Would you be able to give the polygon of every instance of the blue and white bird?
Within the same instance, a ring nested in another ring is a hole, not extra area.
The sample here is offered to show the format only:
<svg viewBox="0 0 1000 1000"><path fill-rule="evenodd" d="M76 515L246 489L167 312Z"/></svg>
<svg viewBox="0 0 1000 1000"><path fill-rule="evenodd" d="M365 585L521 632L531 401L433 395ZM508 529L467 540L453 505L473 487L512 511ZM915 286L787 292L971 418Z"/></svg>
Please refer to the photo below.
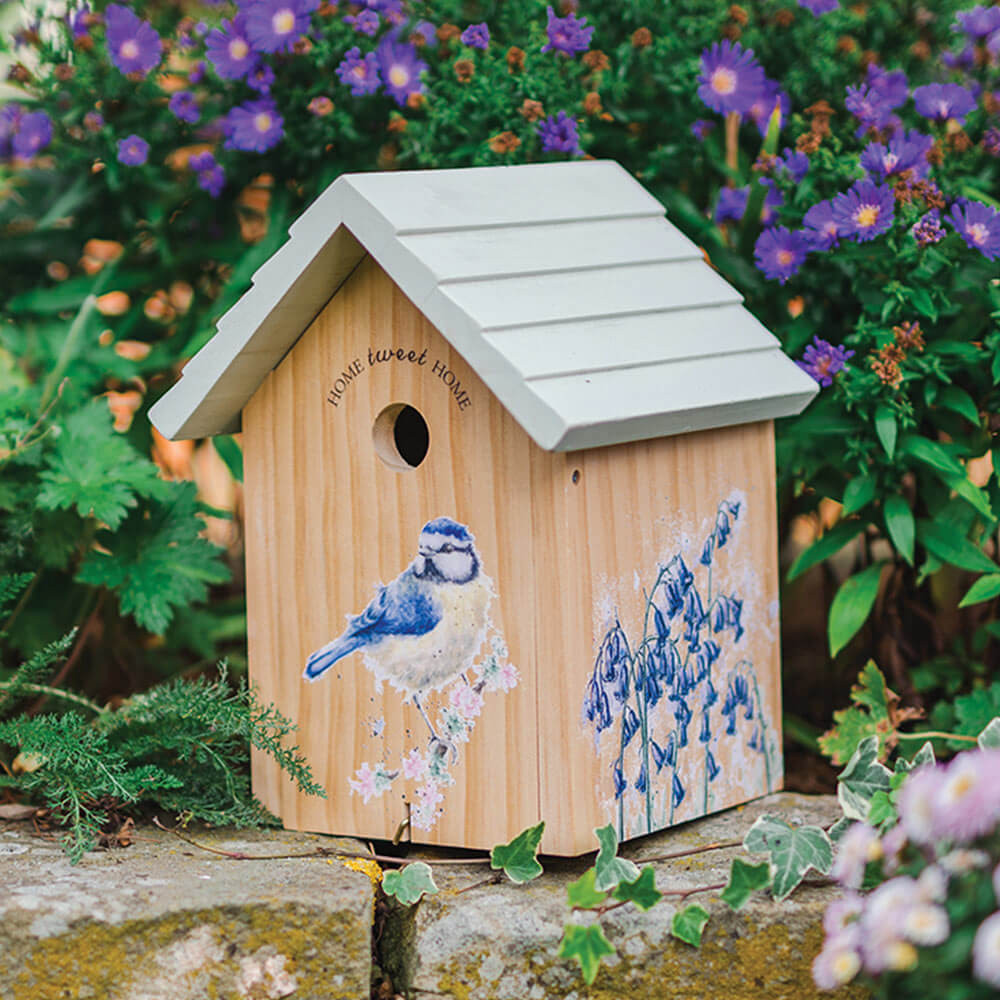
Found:
<svg viewBox="0 0 1000 1000"><path fill-rule="evenodd" d="M421 530L416 559L394 580L378 589L368 607L359 615L349 617L345 632L309 656L303 677L314 681L341 659L359 650L379 683L387 682L404 694L404 701L413 700L432 733L432 743L442 744L442 750L449 748L436 734L420 701L424 693L445 687L470 669L483 643L489 622L488 611L493 594L492 581L483 574L473 538L467 527L445 516L430 520Z"/></svg>

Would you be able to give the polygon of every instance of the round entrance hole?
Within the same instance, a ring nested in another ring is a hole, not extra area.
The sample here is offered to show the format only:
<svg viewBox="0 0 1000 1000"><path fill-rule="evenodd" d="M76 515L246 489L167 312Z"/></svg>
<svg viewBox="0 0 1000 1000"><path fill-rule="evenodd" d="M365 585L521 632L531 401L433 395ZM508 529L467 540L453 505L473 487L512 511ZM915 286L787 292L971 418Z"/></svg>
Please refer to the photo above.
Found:
<svg viewBox="0 0 1000 1000"><path fill-rule="evenodd" d="M376 452L381 460L396 471L408 471L420 465L426 456L429 448L429 432L427 424L421 413L410 404L396 403L384 408L377 416L373 426L373 441Z"/></svg>

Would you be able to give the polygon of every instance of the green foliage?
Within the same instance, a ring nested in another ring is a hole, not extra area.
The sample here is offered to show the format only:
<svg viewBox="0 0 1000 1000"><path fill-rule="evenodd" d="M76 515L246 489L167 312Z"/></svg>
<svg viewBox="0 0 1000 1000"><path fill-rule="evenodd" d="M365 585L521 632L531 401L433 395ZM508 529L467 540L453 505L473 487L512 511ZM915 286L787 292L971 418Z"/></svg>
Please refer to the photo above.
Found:
<svg viewBox="0 0 1000 1000"><path fill-rule="evenodd" d="M596 871L592 866L582 874L579 879L567 885L567 903L573 909L593 909L605 903L608 898L608 893L596 891L595 882Z"/></svg>
<svg viewBox="0 0 1000 1000"><path fill-rule="evenodd" d="M585 982L589 985L594 982L602 958L616 954L615 950L606 937L600 925L595 923L584 926L569 923L565 926L558 953L560 958L569 959L576 959L579 963Z"/></svg>
<svg viewBox="0 0 1000 1000"><path fill-rule="evenodd" d="M743 907L754 892L768 888L771 884L772 878L770 863L766 861L755 864L751 864L738 857L732 860L728 882L719 897L732 909L737 911Z"/></svg>
<svg viewBox="0 0 1000 1000"><path fill-rule="evenodd" d="M697 904L690 904L674 914L671 923L671 935L681 941L695 947L700 947L703 931L711 915L704 908Z"/></svg>
<svg viewBox="0 0 1000 1000"><path fill-rule="evenodd" d="M753 825L745 837L743 843L746 850L753 854L768 854L773 873L772 890L775 900L783 900L798 886L809 871L814 870L823 876L829 872L832 864L832 845L826 832L821 828L813 826L792 827L778 816L762 816Z"/></svg>
<svg viewBox="0 0 1000 1000"><path fill-rule="evenodd" d="M613 897L620 902L631 902L641 910L646 911L650 909L662 899L663 895L657 889L655 885L655 869L650 865L646 865L640 872L637 878L631 881L622 881L614 888Z"/></svg>
<svg viewBox="0 0 1000 1000"><path fill-rule="evenodd" d="M844 582L839 589L830 608L828 627L830 655L835 657L859 631L869 616L877 598L883 563L875 563Z"/></svg>
<svg viewBox="0 0 1000 1000"><path fill-rule="evenodd" d="M599 851L595 862L595 888L599 891L608 891L614 889L620 882L635 880L639 875L639 869L635 864L627 859L617 857L618 843L617 833L612 823L594 831L600 845Z"/></svg>
<svg viewBox="0 0 1000 1000"><path fill-rule="evenodd" d="M838 798L845 816L852 820L868 821L873 798L878 794L887 794L890 788L891 771L879 762L879 737L872 735L861 740L844 769L838 777Z"/></svg>
<svg viewBox="0 0 1000 1000"><path fill-rule="evenodd" d="M878 736L881 757L885 752L885 742L890 734L889 709L891 693L887 687L884 676L873 661L869 661L858 675L858 682L851 690L852 706L834 712L834 726L819 738L820 749L836 764L845 764L861 741L870 735Z"/></svg>
<svg viewBox="0 0 1000 1000"><path fill-rule="evenodd" d="M439 890L433 879L430 866L423 862L416 862L405 865L402 869L385 871L382 878L382 889L386 895L395 898L404 905L409 906L415 904L425 895L436 895Z"/></svg>
<svg viewBox="0 0 1000 1000"><path fill-rule="evenodd" d="M491 868L504 871L508 878L518 884L530 881L542 874L543 870L537 859L537 854L545 826L544 821L521 832L508 844L495 846L491 852Z"/></svg>

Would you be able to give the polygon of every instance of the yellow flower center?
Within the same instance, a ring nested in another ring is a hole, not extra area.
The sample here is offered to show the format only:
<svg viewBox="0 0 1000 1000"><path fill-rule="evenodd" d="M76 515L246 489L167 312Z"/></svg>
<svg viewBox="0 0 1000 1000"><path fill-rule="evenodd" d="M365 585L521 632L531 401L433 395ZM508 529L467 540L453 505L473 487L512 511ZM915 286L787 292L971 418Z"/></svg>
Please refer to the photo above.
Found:
<svg viewBox="0 0 1000 1000"><path fill-rule="evenodd" d="M391 68L389 75L389 80L394 86L401 87L405 86L410 81L410 73L402 66L396 65Z"/></svg>
<svg viewBox="0 0 1000 1000"><path fill-rule="evenodd" d="M351 71L357 78L362 79L366 78L367 74L367 69L365 63L358 63Z"/></svg>
<svg viewBox="0 0 1000 1000"><path fill-rule="evenodd" d="M786 249L778 251L776 256L777 262L783 267L789 266L793 261L793 255L791 251Z"/></svg>
<svg viewBox="0 0 1000 1000"><path fill-rule="evenodd" d="M272 26L276 34L282 35L287 34L293 31L295 26L295 12L286 8L280 10L273 15L272 22Z"/></svg>
<svg viewBox="0 0 1000 1000"><path fill-rule="evenodd" d="M139 47L135 40L129 39L124 42L120 48L120 54L124 59L133 60L137 58L139 54Z"/></svg>
<svg viewBox="0 0 1000 1000"><path fill-rule="evenodd" d="M868 205L859 209L855 216L855 220L858 226L862 228L869 228L877 223L879 216L879 208L876 206Z"/></svg>
<svg viewBox="0 0 1000 1000"><path fill-rule="evenodd" d="M976 245L980 246L984 245L987 239L987 229L982 223L973 223L966 228L969 236Z"/></svg>
<svg viewBox="0 0 1000 1000"><path fill-rule="evenodd" d="M837 982L845 984L853 979L860 970L860 960L856 954L852 951L844 951L837 956L833 963L833 974Z"/></svg>
<svg viewBox="0 0 1000 1000"><path fill-rule="evenodd" d="M265 133L272 127L272 118L269 112L260 112L253 118L254 128L261 133Z"/></svg>
<svg viewBox="0 0 1000 1000"><path fill-rule="evenodd" d="M234 38L229 45L229 53L231 58L235 60L241 60L247 57L249 53L249 47L246 41L241 38Z"/></svg>
<svg viewBox="0 0 1000 1000"><path fill-rule="evenodd" d="M736 88L737 79L735 74L731 70L720 67L714 71L711 77L710 85L714 91L720 94L731 94Z"/></svg>

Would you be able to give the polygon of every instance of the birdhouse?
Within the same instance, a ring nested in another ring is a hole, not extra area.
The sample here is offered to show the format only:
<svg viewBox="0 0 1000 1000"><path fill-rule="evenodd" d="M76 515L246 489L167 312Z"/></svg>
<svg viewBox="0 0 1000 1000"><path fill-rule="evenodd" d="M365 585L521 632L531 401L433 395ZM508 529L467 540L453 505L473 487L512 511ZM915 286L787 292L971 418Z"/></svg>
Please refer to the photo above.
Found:
<svg viewBox="0 0 1000 1000"><path fill-rule="evenodd" d="M242 430L245 476L247 603L250 674L261 695L298 723L296 739L328 792L327 799L300 795L269 758L255 758L253 780L258 797L290 828L389 839L406 823L412 841L483 849L545 819L544 852L571 855L593 848L593 828L612 822L624 840L773 792L782 782L777 551L773 419L801 411L817 389L687 238L665 220L663 206L613 161L586 162L340 176L306 212L150 416L167 439L196 438Z"/></svg>

